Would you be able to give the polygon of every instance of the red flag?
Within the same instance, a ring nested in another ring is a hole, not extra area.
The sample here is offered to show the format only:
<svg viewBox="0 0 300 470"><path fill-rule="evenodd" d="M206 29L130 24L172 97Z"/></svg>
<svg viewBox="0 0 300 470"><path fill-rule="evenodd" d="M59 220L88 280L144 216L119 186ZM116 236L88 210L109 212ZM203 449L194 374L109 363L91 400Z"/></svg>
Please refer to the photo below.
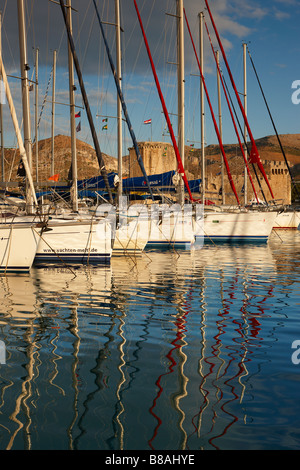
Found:
<svg viewBox="0 0 300 470"><path fill-rule="evenodd" d="M52 180L56 182L59 180L59 174L56 174L48 178L48 180Z"/></svg>
<svg viewBox="0 0 300 470"><path fill-rule="evenodd" d="M261 163L261 161L258 150L256 146L257 145L252 145L252 146L249 157L248 159L249 163L253 164L257 163Z"/></svg>

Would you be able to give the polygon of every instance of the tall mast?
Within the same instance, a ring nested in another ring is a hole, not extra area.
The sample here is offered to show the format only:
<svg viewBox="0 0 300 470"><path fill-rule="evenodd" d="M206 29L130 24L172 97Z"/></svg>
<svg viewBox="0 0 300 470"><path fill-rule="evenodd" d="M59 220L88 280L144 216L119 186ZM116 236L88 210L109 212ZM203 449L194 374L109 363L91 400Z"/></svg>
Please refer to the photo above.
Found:
<svg viewBox="0 0 300 470"><path fill-rule="evenodd" d="M72 173L72 184L70 192L71 199L72 209L77 212L78 210L78 191L77 178L78 178L77 163L76 133L75 112L75 96L74 92L75 88L74 81L74 68L72 52L69 42L68 43L68 56L69 78L69 90L70 112L71 141L71 149L72 161L71 165ZM71 35L72 33L72 17L71 0L67 0L67 8L68 6L67 17Z"/></svg>
<svg viewBox="0 0 300 470"><path fill-rule="evenodd" d="M247 117L247 80L246 59L246 47L247 47L246 43L243 43L243 58L244 78L244 106L245 114ZM247 202L247 170L245 166L244 173L244 203L246 206ZM245 121L244 128L244 143L245 141L244 149L245 157L247 160L247 128L246 123Z"/></svg>
<svg viewBox="0 0 300 470"><path fill-rule="evenodd" d="M38 168L39 164L38 157L38 140L39 142L38 135L38 104L39 106L38 97L38 66L39 50L37 47L36 51L35 68L35 82L36 80L35 87L35 146L36 166L36 182L38 182Z"/></svg>
<svg viewBox="0 0 300 470"><path fill-rule="evenodd" d="M54 175L55 168L54 165L54 140L55 112L55 98L56 78L56 50L54 50L53 53L53 63L52 92L52 114L51 135L52 135L51 142L51 175Z"/></svg>
<svg viewBox="0 0 300 470"><path fill-rule="evenodd" d="M206 23L205 22L206 29L212 50L213 55L215 59L220 80L221 81L224 93L227 103L228 107L231 117L235 130L239 144L244 160L246 169L253 189L253 191L258 203L258 199L251 175L246 157L244 152L244 148L241 141L235 121L233 112L231 108L230 102L226 89L221 70L219 65L219 61L215 52L209 32L208 28ZM221 144L222 143L222 139L220 139ZM224 161L225 165L226 167L226 161L225 163ZM246 143L245 141L245 145L247 145Z"/></svg>
<svg viewBox="0 0 300 470"><path fill-rule="evenodd" d="M189 195L191 201L194 201L189 185L181 158L180 154L174 133L169 116L166 105L159 82L152 56L141 17L137 4L136 0L134 0L134 4L138 18L148 56L159 96L168 128L174 149L178 164L178 172L181 176L184 182Z"/></svg>
<svg viewBox="0 0 300 470"><path fill-rule="evenodd" d="M118 145L118 173L119 177L118 194L118 201L120 204L120 199L122 195L123 190L122 177L123 172L122 157L122 104L121 99L118 92L117 101L117 123ZM116 63L117 78L119 86L121 90L121 79L122 75L121 68L121 39L120 12L120 5L119 0L115 0L115 13L116 35Z"/></svg>
<svg viewBox="0 0 300 470"><path fill-rule="evenodd" d="M100 171L104 181L106 190L107 190L109 198L109 202L113 205L113 199L111 190L108 179L104 161L97 136L89 103L83 80L82 74L79 63L72 34L71 34L64 3L63 0L59 0L65 24L67 31L68 39L71 49L75 67L85 107L95 148L96 153Z"/></svg>
<svg viewBox="0 0 300 470"><path fill-rule="evenodd" d="M25 27L25 23L24 0L18 0L18 13L19 35L20 59L22 90L23 123L24 137L24 145L30 172L32 172L32 146L30 122L30 110L29 89L28 74L29 66L27 62L26 32ZM26 193L27 203L27 212L32 211L32 206L33 196L28 185L28 178L27 180L27 189Z"/></svg>
<svg viewBox="0 0 300 470"><path fill-rule="evenodd" d="M28 184L31 190L32 201L37 205L37 201L30 169L29 166L25 148L23 142L21 133L18 122L14 105L12 98L10 89L7 78L6 72L3 63L2 56L0 52L0 72L3 81L8 104L10 111L15 131L20 152L21 157L26 173L28 180Z"/></svg>
<svg viewBox="0 0 300 470"><path fill-rule="evenodd" d="M190 37L196 58L201 77L204 87L206 96L210 110L216 132L220 147L223 157L227 172L230 184L236 198L238 205L240 205L238 196L232 177L228 163L223 144L221 139L220 134L211 103L203 74L196 50L193 38L191 32L190 28L185 11L184 10L187 25Z"/></svg>
<svg viewBox="0 0 300 470"><path fill-rule="evenodd" d="M219 66L220 62L219 57L219 51L216 51L217 65L217 77L218 97L219 118L219 125L220 137L223 142L222 121L222 115L221 94L221 82L219 70ZM225 204L225 197L224 176L224 162L222 156L221 157L221 180L222 200L222 204Z"/></svg>
<svg viewBox="0 0 300 470"><path fill-rule="evenodd" d="M257 164L262 174L270 192L272 199L274 199L274 195L266 174L262 164L256 144L250 127L246 116L245 111L238 93L236 87L226 56L220 37L213 18L210 8L208 4L208 0L204 0L215 32L215 34L219 44L220 49L222 53L230 79L232 85L235 92L238 103L246 125L249 136L251 140L252 146L251 151L249 157L249 162L254 164L255 163Z"/></svg>
<svg viewBox="0 0 300 470"><path fill-rule="evenodd" d="M119 81L117 78L117 74L113 60L110 51L105 35L104 29L102 23L98 8L95 0L93 0L94 5L100 28L108 58L113 75L116 87L122 104L122 108L133 143L137 157L138 162L146 182L149 192L151 196L152 200L154 200L154 196L143 162L138 145L134 131L131 123L129 117L123 94L121 89L119 85Z"/></svg>
<svg viewBox="0 0 300 470"><path fill-rule="evenodd" d="M183 0L177 0L177 41L178 71L178 146L179 152L181 156L182 164L184 167L185 141L185 127L184 104L185 95L184 84L184 28L183 5ZM184 203L184 186L183 181L180 177L179 194L179 201L181 205Z"/></svg>
<svg viewBox="0 0 300 470"><path fill-rule="evenodd" d="M205 204L205 113L204 90L204 84L201 76L200 94L201 114L201 165L202 171L201 169L202 185L202 203ZM199 26L200 48L200 65L202 72L204 78L204 56L203 33L203 22L204 16L203 12L199 12Z"/></svg>
<svg viewBox="0 0 300 470"><path fill-rule="evenodd" d="M0 99L0 120L1 140L1 156L2 176L2 182L6 181L5 180L5 163L4 148L4 144L3 123L3 116L2 99ZM2 12L0 12L0 54L2 54ZM2 98L3 91L1 88L0 93L1 91L1 96L0 98ZM2 77L0 74L0 79L2 79Z"/></svg>

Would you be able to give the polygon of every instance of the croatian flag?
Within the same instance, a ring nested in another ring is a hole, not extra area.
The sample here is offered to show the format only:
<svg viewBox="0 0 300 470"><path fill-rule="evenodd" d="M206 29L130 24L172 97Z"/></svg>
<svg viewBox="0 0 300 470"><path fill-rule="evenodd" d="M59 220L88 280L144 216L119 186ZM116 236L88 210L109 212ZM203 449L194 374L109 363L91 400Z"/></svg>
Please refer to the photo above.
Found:
<svg viewBox="0 0 300 470"><path fill-rule="evenodd" d="M145 119L144 124L151 124L152 120L150 119L146 120Z"/></svg>

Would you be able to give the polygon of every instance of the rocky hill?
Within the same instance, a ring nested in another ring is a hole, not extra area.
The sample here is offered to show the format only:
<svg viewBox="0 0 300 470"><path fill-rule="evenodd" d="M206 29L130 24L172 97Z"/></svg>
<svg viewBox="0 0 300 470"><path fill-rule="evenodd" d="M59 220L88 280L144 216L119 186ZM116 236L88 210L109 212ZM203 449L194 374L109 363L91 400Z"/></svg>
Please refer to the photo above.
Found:
<svg viewBox="0 0 300 470"><path fill-rule="evenodd" d="M54 142L55 155L54 168L54 173L59 175L59 182L67 181L71 163L71 141L70 137L62 135L56 135ZM93 147L83 141L77 140L78 179L82 179L94 176L100 174L96 153ZM296 177L300 177L300 134L287 134L280 137L287 158L291 165ZM280 161L284 159L279 146L276 136L267 136L256 141L257 146L262 160ZM51 138L39 141L39 181L47 181L50 175L51 155ZM201 155L201 149L193 149L187 146L186 148L185 163L186 169L190 177L199 178ZM243 159L238 144L224 145L232 174L241 174L243 170ZM218 145L210 145L205 148L207 173L216 174L220 171L220 150ZM19 152L12 149L6 149L5 154L6 166L5 170L7 176L11 170L11 181L16 181L16 176L17 168L19 161ZM109 155L103 154L107 172L117 171L117 159ZM127 175L128 157L124 156L124 174ZM33 175L35 175L35 145L33 145Z"/></svg>
<svg viewBox="0 0 300 470"><path fill-rule="evenodd" d="M285 134L279 136L287 159L291 167L294 172L295 176L300 176L300 134ZM284 157L281 151L277 137L274 135L261 138L256 140L256 144L262 161L266 160L273 161L284 161ZM243 159L239 144L226 144L224 148L232 174L241 174L244 168ZM207 171L213 174L217 174L220 170L220 163L221 161L219 145L208 145L205 150ZM199 171L199 161L201 161L201 149L196 149L192 151L190 147L186 147L186 168L195 176Z"/></svg>
<svg viewBox="0 0 300 470"><path fill-rule="evenodd" d="M71 165L71 138L63 135L56 135L54 141L54 174L59 174L59 182L67 181L69 172ZM77 140L76 143L77 153L78 179L82 179L94 176L100 174L96 153L93 147L83 141ZM39 181L47 181L51 173L52 138L39 141L38 151L39 171ZM11 180L14 181L16 180L17 167L20 159L18 151L10 149L5 151L6 167L6 175L12 165L12 173ZM117 171L117 160L110 156L103 154L107 172ZM35 175L36 167L36 156L35 145L33 145L32 155L33 165L33 175Z"/></svg>

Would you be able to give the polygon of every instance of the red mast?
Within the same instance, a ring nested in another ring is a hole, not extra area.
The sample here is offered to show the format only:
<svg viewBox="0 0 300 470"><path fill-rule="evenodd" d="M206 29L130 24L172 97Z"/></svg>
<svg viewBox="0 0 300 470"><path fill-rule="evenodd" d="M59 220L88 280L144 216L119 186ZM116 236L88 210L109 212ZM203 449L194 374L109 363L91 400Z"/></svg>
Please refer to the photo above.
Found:
<svg viewBox="0 0 300 470"><path fill-rule="evenodd" d="M207 0L205 0L206 5L219 45L227 68L229 76L237 98L249 135L251 140L252 146L249 158L249 163L257 163L258 166L266 182L273 200L274 196L270 184L268 180L261 161L258 150L251 131L245 112L238 93L236 87L226 56L219 34L217 29Z"/></svg>
<svg viewBox="0 0 300 470"><path fill-rule="evenodd" d="M220 68L212 42L206 22L205 21L205 25L208 36L212 50L215 60L217 67L218 72L220 77L227 103L233 123L235 130L239 143L242 153L247 171L253 190L258 204L260 202L259 201L254 185L249 168L246 156L244 150L237 128L229 100Z"/></svg>
<svg viewBox="0 0 300 470"><path fill-rule="evenodd" d="M138 18L147 51L151 66L158 93L160 98L166 120L174 149L178 164L178 173L181 174L190 198L193 203L195 200L192 195L189 186L188 182L183 165L182 161L177 144L166 106L160 86L155 67L152 57L150 49L145 32L142 21L136 1L134 0L134 3Z"/></svg>
<svg viewBox="0 0 300 470"><path fill-rule="evenodd" d="M237 200L238 204L240 205L239 199L236 190L232 177L225 152L220 134L216 121L211 103L206 85L204 77L202 72L200 63L198 57L193 39L187 18L186 14L184 9L184 13L187 25L191 40L194 51L198 65L201 77L210 109L215 129L218 139L220 147L225 164L230 184Z"/></svg>

